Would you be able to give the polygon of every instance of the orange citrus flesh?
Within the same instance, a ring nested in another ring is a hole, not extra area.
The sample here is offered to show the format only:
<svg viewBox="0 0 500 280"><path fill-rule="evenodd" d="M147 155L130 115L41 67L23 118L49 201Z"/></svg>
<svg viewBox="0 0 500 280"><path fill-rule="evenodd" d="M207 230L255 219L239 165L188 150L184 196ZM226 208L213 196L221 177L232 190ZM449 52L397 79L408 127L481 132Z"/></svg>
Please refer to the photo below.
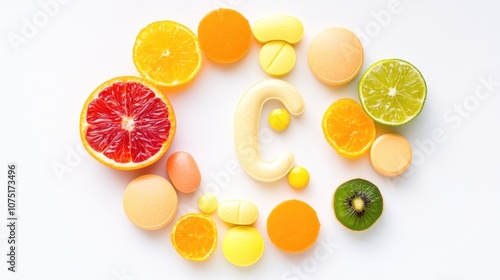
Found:
<svg viewBox="0 0 500 280"><path fill-rule="evenodd" d="M190 213L181 217L176 223L171 233L171 241L176 251L183 257L188 260L197 261L203 261L210 257L215 250L217 245L217 231L215 223L211 217L207 215L199 213Z"/></svg>
<svg viewBox="0 0 500 280"><path fill-rule="evenodd" d="M343 98L331 104L323 116L322 125L324 135L328 143L341 155L350 159L354 159L362 156L371 146L375 138L376 132L374 121L366 114L360 104L353 99Z"/></svg>
<svg viewBox="0 0 500 280"><path fill-rule="evenodd" d="M305 202L298 200L288 200L281 203L274 208L268 216L267 225L267 231L270 239L276 247L286 252L294 253L295 252L301 252L309 248L316 240L318 236L320 228L320 224L315 210Z"/></svg>
<svg viewBox="0 0 500 280"><path fill-rule="evenodd" d="M200 70L202 61L201 52L198 39L192 31L183 25L173 21L158 21L150 24L140 31L136 39L133 49L133 60L136 67L141 76L150 82L158 86L169 87L173 87L185 84L192 80Z"/></svg>
<svg viewBox="0 0 500 280"><path fill-rule="evenodd" d="M212 60L219 63L229 63L234 62L240 59L249 51L252 40L252 31L248 20L236 10L220 8L209 13L200 21L198 28L198 35L200 42L201 49L206 56Z"/></svg>
<svg viewBox="0 0 500 280"><path fill-rule="evenodd" d="M80 118L80 134L84 147L95 159L108 166L118 169L127 170L138 169L150 165L159 159L168 149L175 135L176 124L174 111L167 97L144 80L136 77L117 77L102 84L89 96L82 110Z"/></svg>

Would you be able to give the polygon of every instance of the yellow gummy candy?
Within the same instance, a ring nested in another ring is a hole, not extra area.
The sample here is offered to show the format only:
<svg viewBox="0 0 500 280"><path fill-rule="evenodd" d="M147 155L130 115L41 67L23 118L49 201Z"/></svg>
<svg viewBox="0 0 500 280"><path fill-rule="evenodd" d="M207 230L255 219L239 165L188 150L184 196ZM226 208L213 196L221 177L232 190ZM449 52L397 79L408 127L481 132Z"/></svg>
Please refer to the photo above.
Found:
<svg viewBox="0 0 500 280"><path fill-rule="evenodd" d="M273 129L277 131L281 131L285 130L288 126L290 122L290 114L284 109L279 108L272 111L268 119L270 125Z"/></svg>
<svg viewBox="0 0 500 280"><path fill-rule="evenodd" d="M212 213L217 209L218 205L218 201L216 197L212 194L207 193L199 197L198 202L198 208L204 213L208 214Z"/></svg>
<svg viewBox="0 0 500 280"><path fill-rule="evenodd" d="M237 266L249 266L257 262L262 256L264 249L264 239L258 230L249 226L237 226L228 230L222 241L222 249L224 255L228 261Z"/></svg>
<svg viewBox="0 0 500 280"><path fill-rule="evenodd" d="M308 185L310 178L309 172L305 168L301 167L295 167L289 172L288 177L289 184L293 187L297 189L301 189L304 188Z"/></svg>

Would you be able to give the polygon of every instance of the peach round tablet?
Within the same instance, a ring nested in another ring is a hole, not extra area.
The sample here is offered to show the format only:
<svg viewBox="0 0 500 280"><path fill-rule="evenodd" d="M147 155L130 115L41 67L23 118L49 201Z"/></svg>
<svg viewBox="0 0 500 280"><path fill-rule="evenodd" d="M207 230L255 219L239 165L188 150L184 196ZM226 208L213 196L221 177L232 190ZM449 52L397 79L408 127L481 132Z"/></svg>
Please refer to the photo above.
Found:
<svg viewBox="0 0 500 280"><path fill-rule="evenodd" d="M252 40L252 31L248 20L241 14L235 10L222 8L208 13L200 22L198 28L198 35L201 49L208 58L219 63L229 63L234 62L240 59L249 51Z"/></svg>
<svg viewBox="0 0 500 280"><path fill-rule="evenodd" d="M373 167L379 174L386 176L396 176L404 172L410 165L412 157L412 149L410 143L402 136L394 134L384 134L377 138L372 145L370 155L370 160Z"/></svg>
<svg viewBox="0 0 500 280"><path fill-rule="evenodd" d="M268 216L267 225L267 231L270 239L275 246L284 251L292 253L301 252L309 248L316 240L319 234L320 224L315 210L305 202L298 200L288 200L281 203L274 208Z"/></svg>
<svg viewBox="0 0 500 280"><path fill-rule="evenodd" d="M294 155L290 152L286 152L281 154L271 161L264 160L261 156L259 144L259 126L263 104L270 99L276 99L282 102L290 114L295 115L300 115L304 111L305 105L304 100L297 89L290 84L284 81L275 79L269 79L258 83L249 88L240 100L235 112L234 123L234 141L236 150L236 154L241 166L249 175L257 180L264 182L273 182L285 176L294 165Z"/></svg>
<svg viewBox="0 0 500 280"><path fill-rule="evenodd" d="M259 57L259 61L262 68L266 73L272 76L282 76L288 74L293 68L295 64L296 60L296 56L294 48L288 43L283 41L270 41L264 45L261 49Z"/></svg>
<svg viewBox="0 0 500 280"><path fill-rule="evenodd" d="M193 192L197 190L201 182L201 175L197 164L193 157L189 153L185 152L176 152L169 156L167 161L166 166L167 173L174 187L179 191L183 193L189 193Z"/></svg>
<svg viewBox="0 0 500 280"><path fill-rule="evenodd" d="M311 70L318 80L328 85L340 85L348 83L357 76L361 69L364 58L364 54L362 45L358 37L352 32L343 28L330 28L320 33L315 37L310 45L308 52L308 62Z"/></svg>
<svg viewBox="0 0 500 280"><path fill-rule="evenodd" d="M249 226L237 226L228 230L222 241L222 249L224 255L228 261L237 266L249 266L257 262L262 256L264 249L264 239L258 230Z"/></svg>
<svg viewBox="0 0 500 280"><path fill-rule="evenodd" d="M152 174L148 174L139 177L130 182L124 193L123 200L123 204L125 212L130 221L140 228L147 230L156 230L162 228L172 220L176 213L178 205L178 198L175 190L171 184L164 178L160 176Z"/></svg>

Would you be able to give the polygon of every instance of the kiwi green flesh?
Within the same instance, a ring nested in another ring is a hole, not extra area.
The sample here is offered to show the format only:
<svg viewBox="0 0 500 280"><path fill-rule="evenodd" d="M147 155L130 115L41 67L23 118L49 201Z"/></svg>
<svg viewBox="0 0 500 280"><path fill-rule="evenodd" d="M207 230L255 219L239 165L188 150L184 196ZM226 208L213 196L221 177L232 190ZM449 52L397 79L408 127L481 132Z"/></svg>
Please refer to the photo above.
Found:
<svg viewBox="0 0 500 280"><path fill-rule="evenodd" d="M359 231L367 229L375 223L381 215L383 210L383 198L378 188L372 183L366 180L357 178L359 179L353 179L340 185L335 192L333 198L333 206L336 217L344 226L352 230Z"/></svg>

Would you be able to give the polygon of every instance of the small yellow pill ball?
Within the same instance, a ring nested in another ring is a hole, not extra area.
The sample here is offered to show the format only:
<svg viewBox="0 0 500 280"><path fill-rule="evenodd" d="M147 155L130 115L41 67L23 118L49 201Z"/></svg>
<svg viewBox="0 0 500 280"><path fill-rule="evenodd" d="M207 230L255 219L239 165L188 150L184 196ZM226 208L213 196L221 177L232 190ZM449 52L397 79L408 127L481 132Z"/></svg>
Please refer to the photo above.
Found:
<svg viewBox="0 0 500 280"><path fill-rule="evenodd" d="M308 185L310 178L309 172L303 167L294 167L288 174L288 179L289 183L293 188L300 189L304 188Z"/></svg>
<svg viewBox="0 0 500 280"><path fill-rule="evenodd" d="M288 126L290 122L290 115L287 110L279 108L272 111L269 116L268 120L270 125L273 129L277 131L281 131L285 130Z"/></svg>
<svg viewBox="0 0 500 280"><path fill-rule="evenodd" d="M207 193L199 197L198 202L198 207L203 213L210 214L216 211L216 210L218 206L218 200L213 194Z"/></svg>
<svg viewBox="0 0 500 280"><path fill-rule="evenodd" d="M224 255L228 261L237 266L249 266L257 262L262 256L264 249L264 239L258 230L249 226L236 226L228 230L222 241L222 249Z"/></svg>

